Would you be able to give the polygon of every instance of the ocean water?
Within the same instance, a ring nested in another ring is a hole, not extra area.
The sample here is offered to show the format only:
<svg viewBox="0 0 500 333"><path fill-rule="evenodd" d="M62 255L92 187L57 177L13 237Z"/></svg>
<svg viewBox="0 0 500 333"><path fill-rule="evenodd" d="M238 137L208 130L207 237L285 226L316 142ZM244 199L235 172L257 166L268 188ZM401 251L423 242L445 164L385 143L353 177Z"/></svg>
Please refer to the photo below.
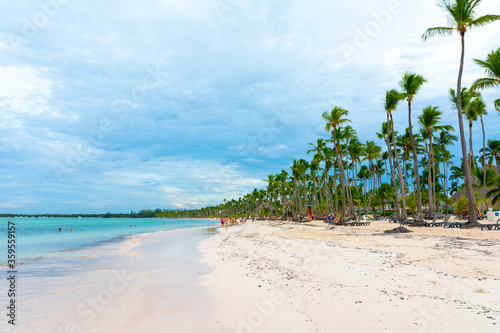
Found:
<svg viewBox="0 0 500 333"><path fill-rule="evenodd" d="M152 322L140 320L135 325L151 325L157 322L175 324L182 315L186 323L196 324L191 319L196 317L204 323L211 324L210 312L215 305L199 283L199 276L208 273L208 268L199 262L200 254L196 249L198 242L219 231L221 224L214 220L160 219L34 218L2 218L0 228L2 237L6 243L8 220L16 224L16 254L17 260L16 273L16 326L8 324L6 320L0 321L0 332L35 332L39 333L76 332L91 330L98 332L122 332L124 327L109 330L110 325L128 325L126 319L143 312ZM6 255L4 251L1 268L6 272ZM134 332L159 331L144 328L130 330ZM0 303L7 304L6 292L0 299ZM198 329L174 330L172 331L202 331ZM3 287L6 291L8 281L4 280Z"/></svg>
<svg viewBox="0 0 500 333"><path fill-rule="evenodd" d="M18 264L49 257L62 252L76 250L100 245L110 242L119 241L130 235L200 227L211 227L219 225L216 220L187 219L137 219L115 218L0 218L0 235L7 235L8 220L16 224L16 260ZM7 263L7 255L0 257L0 267ZM6 236L3 236L5 244L7 241ZM57 232L60 227L63 232Z"/></svg>

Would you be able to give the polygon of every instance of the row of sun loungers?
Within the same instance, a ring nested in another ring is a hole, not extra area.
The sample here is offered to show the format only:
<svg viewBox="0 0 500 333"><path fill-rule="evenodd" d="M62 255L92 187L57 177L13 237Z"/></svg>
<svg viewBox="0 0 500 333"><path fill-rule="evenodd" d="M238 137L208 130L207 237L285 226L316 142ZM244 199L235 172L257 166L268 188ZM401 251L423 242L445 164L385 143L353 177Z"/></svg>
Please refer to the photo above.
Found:
<svg viewBox="0 0 500 333"><path fill-rule="evenodd" d="M452 215L448 213L444 218L439 215L436 215L431 222L421 221L416 221L409 219L404 221L400 221L398 217L394 215L389 216L388 221L392 223L400 223L401 226L431 227L456 228L460 228L467 222L450 222ZM370 221L361 222L362 215L358 215L358 216L353 222L348 220L345 224L345 226L365 226L370 225ZM481 230L487 229L488 230L500 230L500 220L498 220L497 223L487 224L482 225ZM337 225L340 223L337 221L332 221L324 220L327 224L332 225ZM442 222L437 220L443 218Z"/></svg>
<svg viewBox="0 0 500 333"><path fill-rule="evenodd" d="M496 222L498 223L490 224L486 224L482 225L481 230L484 230L482 229L487 228L489 230L500 230L500 219Z"/></svg>

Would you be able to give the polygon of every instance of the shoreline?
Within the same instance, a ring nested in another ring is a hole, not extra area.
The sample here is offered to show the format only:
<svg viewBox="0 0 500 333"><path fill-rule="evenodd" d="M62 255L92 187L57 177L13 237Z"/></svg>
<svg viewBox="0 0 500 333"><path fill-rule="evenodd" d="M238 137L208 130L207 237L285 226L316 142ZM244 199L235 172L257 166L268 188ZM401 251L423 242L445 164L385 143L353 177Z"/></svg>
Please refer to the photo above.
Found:
<svg viewBox="0 0 500 333"><path fill-rule="evenodd" d="M320 221L301 223L274 221L256 221L224 230L201 242L199 248L203 253L203 261L213 272L202 277L203 284L217 304L216 320L227 328L237 332L274 332L278 331L299 332L400 332L453 331L458 332L491 331L500 325L500 278L500 252L499 233L476 230L438 230L443 228L408 228L414 232L406 234L383 234L384 230L393 229L399 225L377 220L367 227L331 227Z"/></svg>
<svg viewBox="0 0 500 333"><path fill-rule="evenodd" d="M127 332L160 331L165 327L170 327L173 331L186 332L199 330L212 324L212 300L205 292L199 282L200 275L207 274L209 270L205 265L199 262L200 254L196 250L199 241L208 237L215 232L213 227L198 227L188 229L172 230L128 236L121 241L81 250L71 251L37 262L28 264L19 270L20 280L19 289L24 293L18 298L19 308L17 322L14 332L108 332L112 331ZM176 318L185 318L181 322Z"/></svg>

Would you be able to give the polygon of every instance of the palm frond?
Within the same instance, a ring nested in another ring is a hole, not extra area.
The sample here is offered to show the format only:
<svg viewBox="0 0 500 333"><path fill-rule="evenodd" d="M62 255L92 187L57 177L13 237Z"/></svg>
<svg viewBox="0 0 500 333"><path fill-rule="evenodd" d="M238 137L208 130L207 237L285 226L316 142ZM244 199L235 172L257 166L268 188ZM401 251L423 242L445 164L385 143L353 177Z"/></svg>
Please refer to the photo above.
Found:
<svg viewBox="0 0 500 333"><path fill-rule="evenodd" d="M452 35L452 33L457 30L456 29L448 27L436 27L432 28L429 28L422 36L423 41L427 41L429 39L433 37L438 36L446 37Z"/></svg>
<svg viewBox="0 0 500 333"><path fill-rule="evenodd" d="M496 110L500 112L500 99L498 99L494 101L494 105L496 109Z"/></svg>
<svg viewBox="0 0 500 333"><path fill-rule="evenodd" d="M468 24L470 28L483 27L489 24L490 23L497 21L500 21L500 15L485 15L475 19Z"/></svg>

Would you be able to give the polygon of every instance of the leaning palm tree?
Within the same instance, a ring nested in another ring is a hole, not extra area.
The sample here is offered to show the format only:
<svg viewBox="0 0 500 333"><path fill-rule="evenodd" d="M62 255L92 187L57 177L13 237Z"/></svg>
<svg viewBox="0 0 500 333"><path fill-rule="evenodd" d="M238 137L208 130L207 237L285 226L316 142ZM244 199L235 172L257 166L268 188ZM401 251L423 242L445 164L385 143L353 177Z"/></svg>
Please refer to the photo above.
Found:
<svg viewBox="0 0 500 333"><path fill-rule="evenodd" d="M345 175L341 155L340 142L337 137L337 131L338 127L351 121L345 117L348 115L348 111L342 108L335 106L329 113L325 111L322 115L323 120L326 122L325 129L332 132L333 138L333 142L338 163L339 167L340 179L342 195L342 208L340 222L342 225L345 221L345 195L344 190L345 184L344 177Z"/></svg>
<svg viewBox="0 0 500 333"><path fill-rule="evenodd" d="M472 90L491 88L500 86L500 47L499 49L490 53L485 61L477 59L473 59L477 64L485 70L487 77L478 79L474 82L471 88ZM494 101L495 108L500 112L500 98Z"/></svg>
<svg viewBox="0 0 500 333"><path fill-rule="evenodd" d="M408 114L409 128L410 140L412 148L413 161L414 165L414 171L416 183L417 197L417 219L422 219L422 200L420 184L418 165L418 157L414 139L413 135L411 117L411 105L414 98L421 88L426 81L420 74L406 72L403 76L399 83L402 90L402 94L408 103Z"/></svg>
<svg viewBox="0 0 500 333"><path fill-rule="evenodd" d="M392 112L396 110L398 105L400 101L404 99L403 95L394 89L386 92L385 107L387 114L387 121L391 126L392 141L395 151L391 152L392 148L389 148L389 154L393 154L398 175L399 182L401 187L401 217L400 217L402 221L407 219L406 206L406 185L404 182L401 166L399 159L396 139L394 127L394 122ZM396 195L397 193L397 187L396 190ZM397 208L399 211L399 206ZM398 195L395 196L398 198Z"/></svg>
<svg viewBox="0 0 500 333"><path fill-rule="evenodd" d="M443 36L450 36L456 31L460 34L461 42L461 54L459 71L457 83L457 92L461 92L463 70L464 66L465 50L465 33L471 29L481 27L493 22L500 20L500 15L485 15L477 18L476 8L481 4L481 0L442 0L441 6L446 11L449 24L447 27L438 27L430 28L423 34L422 39L425 41L430 38L438 35ZM468 163L464 163L465 167L465 173L466 195L468 200L469 210L469 223L475 223L477 220L474 202L474 195L471 180L471 171ZM460 94L457 94L458 117L463 159L467 160L467 149L462 118L462 106Z"/></svg>

